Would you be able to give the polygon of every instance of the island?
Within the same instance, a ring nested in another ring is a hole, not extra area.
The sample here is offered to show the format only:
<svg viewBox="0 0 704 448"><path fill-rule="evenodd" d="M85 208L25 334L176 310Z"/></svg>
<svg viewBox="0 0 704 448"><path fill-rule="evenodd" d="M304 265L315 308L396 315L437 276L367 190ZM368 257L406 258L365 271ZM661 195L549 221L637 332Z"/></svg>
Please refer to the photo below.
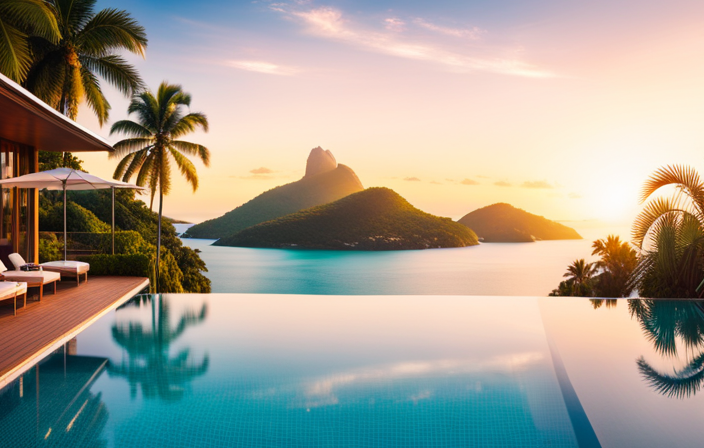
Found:
<svg viewBox="0 0 704 448"><path fill-rule="evenodd" d="M220 217L205 221L190 228L184 233L183 238L193 238L216 239L230 236L248 227L318 205L326 204L363 190L364 188L354 171L346 165L338 164L330 151L317 147L312 149L307 160L305 176L299 180L267 191Z"/></svg>
<svg viewBox="0 0 704 448"><path fill-rule="evenodd" d="M497 203L474 211L461 218L458 222L472 229L483 242L533 242L539 240L560 240L583 239L574 229L541 216L535 215L505 203Z"/></svg>
<svg viewBox="0 0 704 448"><path fill-rule="evenodd" d="M331 203L301 211L245 229L231 236L218 240L214 245L268 248L295 248L372 251L464 247L478 244L478 238L472 230L447 218L438 217L424 212L414 207L392 189L375 187L351 195Z"/></svg>

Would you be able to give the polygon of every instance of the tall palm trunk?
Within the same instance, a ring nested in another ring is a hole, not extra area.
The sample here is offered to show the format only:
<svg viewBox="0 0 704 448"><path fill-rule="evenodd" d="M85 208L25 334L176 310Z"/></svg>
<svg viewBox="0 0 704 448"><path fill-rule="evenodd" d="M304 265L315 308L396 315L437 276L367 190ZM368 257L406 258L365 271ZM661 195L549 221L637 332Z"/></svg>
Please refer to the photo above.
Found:
<svg viewBox="0 0 704 448"><path fill-rule="evenodd" d="M156 271L155 275L156 289L157 294L160 290L159 288L160 266L160 257L161 237L162 221L163 199L163 192L160 187L159 194L159 207L158 220L157 243Z"/></svg>

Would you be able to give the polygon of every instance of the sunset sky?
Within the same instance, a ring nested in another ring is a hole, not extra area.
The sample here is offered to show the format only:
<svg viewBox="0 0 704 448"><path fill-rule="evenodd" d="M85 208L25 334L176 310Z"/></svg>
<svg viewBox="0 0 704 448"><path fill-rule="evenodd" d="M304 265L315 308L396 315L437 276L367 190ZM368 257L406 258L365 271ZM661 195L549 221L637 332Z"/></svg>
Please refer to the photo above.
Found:
<svg viewBox="0 0 704 448"><path fill-rule="evenodd" d="M364 186L389 186L425 212L457 218L479 207L503 201L555 220L597 220L628 224L638 211L638 192L647 175L664 164L685 163L704 173L704 2L643 0L573 2L557 1L290 1L100 1L97 6L125 8L146 28L149 39L146 60L132 58L149 86L155 89L162 80L180 84L193 95L192 110L207 113L212 131L192 135L190 140L208 145L213 155L210 169L198 165L201 187L194 196L184 180L177 179L164 207L166 215L196 222L219 216L269 188L299 179L304 173L306 156L312 147L321 146L356 171ZM90 154L81 155L89 172L110 177L117 161ZM113 108L111 122L125 117L128 100L106 87ZM109 125L100 129L88 110L83 109L78 121L115 143L120 136L109 137Z"/></svg>

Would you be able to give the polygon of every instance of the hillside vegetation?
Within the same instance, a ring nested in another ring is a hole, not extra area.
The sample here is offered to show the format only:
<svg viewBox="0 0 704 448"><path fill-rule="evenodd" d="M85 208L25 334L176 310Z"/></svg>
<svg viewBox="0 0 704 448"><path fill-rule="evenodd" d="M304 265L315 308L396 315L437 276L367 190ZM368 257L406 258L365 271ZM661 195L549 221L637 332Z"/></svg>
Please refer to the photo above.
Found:
<svg viewBox="0 0 704 448"><path fill-rule="evenodd" d="M183 236L187 238L204 238L215 239L230 236L248 227L318 205L329 203L349 195L363 190L363 186L352 169L340 163L335 169L308 177L270 190L263 193L253 199L218 218L206 221L190 228Z"/></svg>
<svg viewBox="0 0 704 448"><path fill-rule="evenodd" d="M458 222L472 229L483 242L532 242L538 240L550 240L583 239L574 229L504 203L498 203L474 211L461 218Z"/></svg>
<svg viewBox="0 0 704 448"><path fill-rule="evenodd" d="M328 204L311 208L248 228L234 235L217 241L214 245L276 248L289 247L344 250L388 250L421 249L445 247L462 247L478 244L477 236L470 229L447 218L438 217L418 210L395 192L387 188L370 188Z"/></svg>

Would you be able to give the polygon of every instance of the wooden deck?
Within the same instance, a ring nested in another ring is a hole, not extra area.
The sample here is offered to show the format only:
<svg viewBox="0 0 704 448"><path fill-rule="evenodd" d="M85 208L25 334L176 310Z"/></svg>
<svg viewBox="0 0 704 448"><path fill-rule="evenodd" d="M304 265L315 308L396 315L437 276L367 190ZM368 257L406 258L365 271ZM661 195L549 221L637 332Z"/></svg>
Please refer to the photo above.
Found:
<svg viewBox="0 0 704 448"><path fill-rule="evenodd" d="M96 320L123 303L144 289L148 284L148 279L139 277L124 277L92 276L87 283L82 283L78 287L74 281L63 281L58 283L56 296L51 294L52 288L47 289L41 301L37 301L37 288L30 288L26 307L21 307L22 302L18 301L17 315L13 317L13 304L11 300L0 302L0 388L17 378L24 370L64 344Z"/></svg>

